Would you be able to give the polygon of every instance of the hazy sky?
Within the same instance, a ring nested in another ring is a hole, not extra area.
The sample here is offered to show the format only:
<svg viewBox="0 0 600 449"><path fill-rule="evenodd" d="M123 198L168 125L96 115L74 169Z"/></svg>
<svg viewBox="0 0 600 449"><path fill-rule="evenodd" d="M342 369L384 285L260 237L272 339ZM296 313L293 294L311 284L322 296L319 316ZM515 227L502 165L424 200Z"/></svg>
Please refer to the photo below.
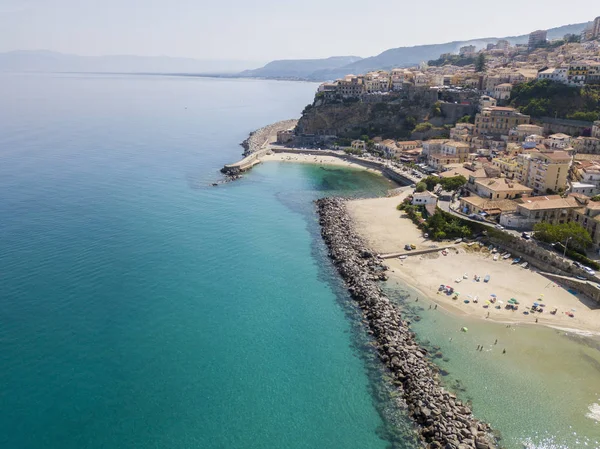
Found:
<svg viewBox="0 0 600 449"><path fill-rule="evenodd" d="M600 14L600 3L596 0L579 0L571 7L557 0L506 0L493 4L472 0L453 2L442 0L417 1L413 0L231 0L224 1L188 0L0 0L0 51L44 49L84 55L119 54L180 56L207 59L237 59L259 61L284 58L308 58L338 55L372 56L386 49L401 46L443 42L481 37L525 34L532 30L588 21Z"/></svg>

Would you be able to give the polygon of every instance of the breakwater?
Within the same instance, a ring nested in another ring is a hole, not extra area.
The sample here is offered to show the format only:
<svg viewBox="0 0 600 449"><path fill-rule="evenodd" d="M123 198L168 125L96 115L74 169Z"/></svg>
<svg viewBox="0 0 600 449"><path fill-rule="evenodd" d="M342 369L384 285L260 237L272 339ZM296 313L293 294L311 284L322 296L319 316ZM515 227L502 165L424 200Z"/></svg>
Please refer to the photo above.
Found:
<svg viewBox="0 0 600 449"><path fill-rule="evenodd" d="M414 333L409 330L407 322L402 319L399 312L376 283L387 278L385 272L387 268L368 248L360 237L354 232L351 220L347 213L344 200L337 198L325 198L316 201L321 228L321 234L329 250L329 256L346 283L350 294L361 309L369 332L374 338L379 358L390 371L395 385L399 391L415 424L423 446L429 449L465 449L469 448L482 449L497 448L488 425L474 418L470 408L441 386L438 377L439 369L429 360L426 349L417 343Z"/></svg>
<svg viewBox="0 0 600 449"><path fill-rule="evenodd" d="M277 132L287 130L295 127L297 123L298 119L291 119L278 122L268 125L250 133L249 137L240 144L244 149L243 156L245 157L236 163L226 165L220 170L223 174L234 177L238 176L243 172L251 168L260 162L259 158L269 151L269 144L277 138Z"/></svg>

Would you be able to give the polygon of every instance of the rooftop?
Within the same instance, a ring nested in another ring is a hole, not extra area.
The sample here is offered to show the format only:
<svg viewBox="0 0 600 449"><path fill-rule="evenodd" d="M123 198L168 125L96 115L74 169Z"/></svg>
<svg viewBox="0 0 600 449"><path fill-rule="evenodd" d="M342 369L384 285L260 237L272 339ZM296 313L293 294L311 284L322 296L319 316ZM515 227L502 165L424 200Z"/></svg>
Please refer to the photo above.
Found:
<svg viewBox="0 0 600 449"><path fill-rule="evenodd" d="M518 203L513 200L496 200L494 201L476 196L469 197L464 197L460 200L485 211L496 210L502 212L508 212L517 210Z"/></svg>
<svg viewBox="0 0 600 449"><path fill-rule="evenodd" d="M530 192L534 191L530 188L506 178L495 178L491 179L475 181L475 184L490 190L498 192L512 192L516 193L521 192Z"/></svg>
<svg viewBox="0 0 600 449"><path fill-rule="evenodd" d="M551 196L528 197L520 200L519 208L530 210L541 210L567 208L576 208L582 205L573 197L568 197L564 198L559 195L549 195Z"/></svg>

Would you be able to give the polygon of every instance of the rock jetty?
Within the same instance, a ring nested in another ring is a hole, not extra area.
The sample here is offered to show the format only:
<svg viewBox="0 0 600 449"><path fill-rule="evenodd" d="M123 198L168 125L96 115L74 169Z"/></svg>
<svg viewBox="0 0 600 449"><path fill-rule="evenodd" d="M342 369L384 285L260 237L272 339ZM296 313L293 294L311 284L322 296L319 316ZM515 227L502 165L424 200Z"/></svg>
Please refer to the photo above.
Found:
<svg viewBox="0 0 600 449"><path fill-rule="evenodd" d="M489 449L498 447L489 425L474 418L470 408L441 386L438 377L439 369L430 361L427 351L416 342L415 335L408 327L408 323L402 319L399 312L376 283L387 278L385 272L387 268L354 231L351 220L347 213L344 200L335 197L316 200L322 236L329 250L329 256L346 283L349 292L362 310L364 322L375 341L378 356L390 372L394 383L406 404L408 413L414 422L423 447L429 449Z"/></svg>
<svg viewBox="0 0 600 449"><path fill-rule="evenodd" d="M295 127L298 121L297 119L291 119L278 122L268 125L250 133L249 137L242 142L241 145L244 149L243 155L247 156L264 148L269 139L277 135L277 132L287 130Z"/></svg>

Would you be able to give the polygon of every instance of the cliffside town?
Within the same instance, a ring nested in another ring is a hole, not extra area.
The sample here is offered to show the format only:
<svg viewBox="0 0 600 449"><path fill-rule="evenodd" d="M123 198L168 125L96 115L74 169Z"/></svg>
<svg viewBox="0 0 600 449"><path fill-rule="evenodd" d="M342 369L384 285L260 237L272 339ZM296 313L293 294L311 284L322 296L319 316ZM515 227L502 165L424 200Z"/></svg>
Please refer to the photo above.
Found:
<svg viewBox="0 0 600 449"><path fill-rule="evenodd" d="M600 202L596 202L600 193L600 16L579 36L567 35L562 39L547 42L545 30L531 33L528 44L512 46L504 39L479 50L472 45L460 48L459 54L445 54L418 67L372 72L362 75L351 75L319 86L314 102L306 108L295 130L285 131L278 136L280 143L293 146L310 146L342 148L351 153L388 158L394 164L409 164L424 172L442 177L464 176L467 182L453 206L456 212L520 230L530 230L535 223L546 222L557 224L573 221L582 225L591 235L596 249L600 249Z"/></svg>

